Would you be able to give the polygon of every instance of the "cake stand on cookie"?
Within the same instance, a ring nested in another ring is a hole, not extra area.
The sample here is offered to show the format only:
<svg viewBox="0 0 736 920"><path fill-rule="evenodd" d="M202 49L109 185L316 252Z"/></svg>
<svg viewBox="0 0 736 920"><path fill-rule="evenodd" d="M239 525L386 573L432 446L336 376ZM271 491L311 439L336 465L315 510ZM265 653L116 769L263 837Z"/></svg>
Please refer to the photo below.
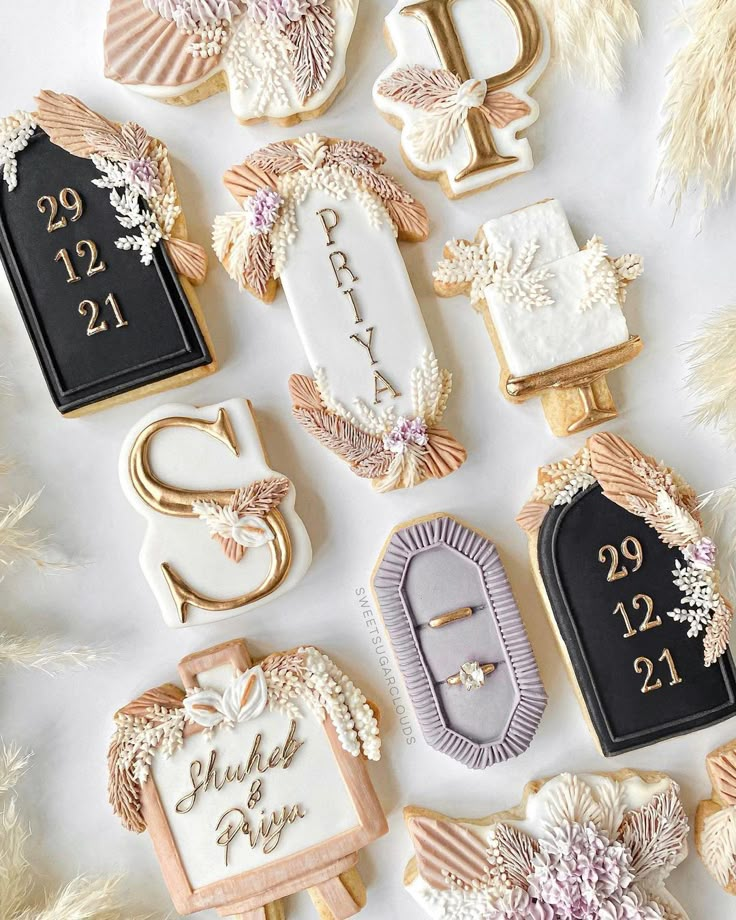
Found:
<svg viewBox="0 0 736 920"><path fill-rule="evenodd" d="M549 426L556 436L566 436L590 428L618 415L605 375L635 358L644 346L640 338L630 333L622 308L628 285L642 273L642 259L634 254L611 259L600 237L595 236L580 250L559 201L548 200L484 223L474 241L450 240L434 276L436 293L446 297L467 293L474 308L482 314L501 366L500 385L503 395L512 402L522 402L539 395Z"/></svg>

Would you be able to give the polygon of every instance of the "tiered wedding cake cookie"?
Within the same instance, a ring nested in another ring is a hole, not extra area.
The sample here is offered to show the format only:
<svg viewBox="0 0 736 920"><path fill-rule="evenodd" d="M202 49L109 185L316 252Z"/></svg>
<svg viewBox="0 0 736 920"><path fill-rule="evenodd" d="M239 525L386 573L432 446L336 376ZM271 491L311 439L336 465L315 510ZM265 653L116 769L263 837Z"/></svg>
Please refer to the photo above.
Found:
<svg viewBox="0 0 736 920"><path fill-rule="evenodd" d="M295 492L290 480L269 468L251 405L247 400L239 398L200 409L187 405L164 405L146 415L132 428L120 452L120 478L126 497L148 523L139 560L167 624L174 627L197 625L231 617L264 603L296 585L311 563L311 547L307 532L295 509Z"/></svg>
<svg viewBox="0 0 736 920"><path fill-rule="evenodd" d="M544 22L532 0L400 0L386 18L385 35L395 59L377 80L373 92L374 103L389 121L401 129L401 150L410 169L419 176L438 180L448 197L457 198L533 168L531 143L518 135L536 122L540 109L529 93L545 69L549 55L549 41Z"/></svg>
<svg viewBox="0 0 736 920"><path fill-rule="evenodd" d="M190 283L203 282L208 264L204 248L187 240L186 227L167 148L135 122L115 123L98 114L72 96L45 91L38 96L36 113L19 112L0 121L0 255L56 408L65 415L73 415L188 383L217 369L199 304Z"/></svg>
<svg viewBox="0 0 736 920"><path fill-rule="evenodd" d="M529 535L530 555L535 577L565 658L603 755L612 756L720 722L736 714L736 674L728 647L733 610L721 593L716 546L704 531L695 491L676 473L613 433L598 433L571 458L540 468L536 490L516 520Z"/></svg>
<svg viewBox="0 0 736 920"><path fill-rule="evenodd" d="M345 58L357 16L358 0L110 0L104 43L106 76L140 93L172 104L193 104L221 91L229 91L231 110L244 125L266 119L286 126L322 114L331 104L345 83Z"/></svg>
<svg viewBox="0 0 736 920"><path fill-rule="evenodd" d="M184 658L178 668L184 689L169 683L144 693L115 714L116 729L108 753L110 803L126 829L150 835L175 907L182 915L213 908L235 920L277 920L284 917L282 899L307 888L322 920L342 920L359 912L366 902L365 887L355 867L359 850L387 832L386 820L366 770L366 760L378 761L381 748L376 713L353 682L318 648L304 647L252 661L245 640L235 640Z"/></svg>
<svg viewBox="0 0 736 920"><path fill-rule="evenodd" d="M425 739L430 746L473 769L483 769L521 754L530 745L547 702L532 650L498 551L488 538L446 514L434 514L397 526L385 544L373 574L374 594Z"/></svg>
<svg viewBox="0 0 736 920"><path fill-rule="evenodd" d="M611 774L563 774L527 785L520 806L478 820L456 819L415 807L405 808L405 817L416 853L405 870L404 885L430 917L440 920L455 918L499 920L625 920L688 920L685 911L664 886L670 874L687 856L688 821L676 785L667 775L624 770Z"/></svg>
<svg viewBox="0 0 736 920"><path fill-rule="evenodd" d="M642 273L642 259L634 254L611 259L601 238L595 236L580 250L560 202L548 200L484 223L474 243L453 239L445 248L445 257L434 273L435 289L440 296L469 295L473 307L483 315L501 366L501 390L506 398L518 402L540 394L547 421L555 434L565 436L612 418L617 414L604 374L633 359L642 349L641 339L630 334L623 311L628 285Z"/></svg>
<svg viewBox="0 0 736 920"><path fill-rule="evenodd" d="M267 302L273 299L281 282L315 377L292 375L290 385L294 416L306 430L381 492L410 486L454 472L465 460L465 450L441 424L451 390L451 374L439 366L396 239L426 240L429 225L424 207L381 169L385 157L376 149L359 141L330 139L311 134L294 140L278 142L258 150L225 174L224 181L241 208L215 219L214 248L230 276L251 293Z"/></svg>

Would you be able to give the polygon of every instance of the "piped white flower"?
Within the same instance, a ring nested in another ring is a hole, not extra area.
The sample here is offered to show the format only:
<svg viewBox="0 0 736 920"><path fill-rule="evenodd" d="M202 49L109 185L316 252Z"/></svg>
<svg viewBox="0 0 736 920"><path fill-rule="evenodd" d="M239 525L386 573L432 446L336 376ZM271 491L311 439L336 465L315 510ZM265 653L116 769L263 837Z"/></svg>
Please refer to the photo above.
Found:
<svg viewBox="0 0 736 920"><path fill-rule="evenodd" d="M274 539L274 534L264 518L254 515L242 515L229 506L222 506L212 500L194 502L191 509L207 524L211 535L223 538L225 540L231 539L239 545L248 548L263 546Z"/></svg>
<svg viewBox="0 0 736 920"><path fill-rule="evenodd" d="M233 725L257 718L264 710L267 704L268 690L265 676L261 667L256 666L239 675L222 694L212 689L198 690L185 697L184 706L189 720L208 729L213 728L221 724Z"/></svg>

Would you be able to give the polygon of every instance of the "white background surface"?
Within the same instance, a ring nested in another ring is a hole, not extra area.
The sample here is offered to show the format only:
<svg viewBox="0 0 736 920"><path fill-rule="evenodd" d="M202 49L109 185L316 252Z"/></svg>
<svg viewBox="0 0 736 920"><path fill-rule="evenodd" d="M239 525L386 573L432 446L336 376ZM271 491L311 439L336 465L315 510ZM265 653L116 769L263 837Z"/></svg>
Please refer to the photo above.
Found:
<svg viewBox="0 0 736 920"><path fill-rule="evenodd" d="M465 299L437 301L429 275L447 237L472 236L482 221L547 196L562 198L580 243L594 233L602 234L614 252L641 251L647 270L626 305L631 330L641 335L647 347L642 357L610 379L622 415L611 427L676 467L701 491L724 483L733 471L733 456L715 434L692 431L682 388L684 361L679 345L694 334L705 314L734 296L733 203L707 216L702 234L696 235L690 211L676 221L666 202L650 200L656 166L656 139L667 64L682 35L664 30L675 3L640 0L645 42L626 56L627 89L615 100L572 86L553 66L536 89L542 117L529 134L538 166L532 173L460 202L448 202L435 184L412 177L400 161L397 133L371 108L369 88L390 57L381 39L381 22L389 3L364 1L349 58L349 84L330 111L312 126L329 135L355 136L385 149L391 170L427 204L433 225L428 243L402 247L441 362L456 372L447 425L467 446L470 459L459 473L407 493L379 496L305 434L290 418L286 376L309 369L283 297L269 308L240 293L216 262L200 294L222 366L218 375L173 394L175 401L208 404L238 394L253 399L274 468L288 474L297 485L297 505L312 537L316 557L303 583L289 595L249 615L205 629L173 631L165 627L136 561L144 523L125 501L117 481L117 455L124 434L141 414L167 397L154 397L81 420L63 420L52 406L8 288L0 283L0 322L3 370L14 383L14 396L0 403L1 447L21 462L2 488L3 496L46 485L34 522L50 531L76 568L60 575L11 570L2 585L2 629L59 635L68 640L110 644L114 662L55 680L6 670L1 674L0 727L3 738L30 747L36 755L33 771L21 788L22 805L35 830L30 852L49 888L79 872L124 872L129 891L151 909L170 909L149 839L125 833L107 807L105 753L114 710L148 687L170 680L182 655L245 634L259 653L307 642L323 646L384 708L385 759L371 772L390 819L391 833L364 853L359 864L370 891L365 920L417 920L423 915L401 888L401 873L411 850L401 817L401 806L412 802L457 815L479 816L517 803L525 781L566 770L614 770L623 766L668 770L681 784L689 813L709 790L703 763L705 753L736 735L736 725L726 724L607 762L598 755L586 729L529 574L525 539L513 520L533 485L536 466L576 450L583 438L557 442L548 432L538 401L518 408L502 400L497 389L497 364L481 321ZM404 744L355 594L367 581L383 539L397 522L435 510L451 511L497 540L540 662L550 702L536 740L525 756L476 775L425 746ZM296 132L264 125L246 129L235 124L223 95L189 109L174 109L135 95L102 79L103 0L29 0L2 4L0 31L4 37L0 112L29 107L41 86L74 93L111 118L137 120L169 143L193 239L206 243L212 216L233 205L219 179L223 171L258 146ZM719 891L694 853L669 884L694 918L736 916L735 902ZM306 894L288 904L291 920L314 916Z"/></svg>

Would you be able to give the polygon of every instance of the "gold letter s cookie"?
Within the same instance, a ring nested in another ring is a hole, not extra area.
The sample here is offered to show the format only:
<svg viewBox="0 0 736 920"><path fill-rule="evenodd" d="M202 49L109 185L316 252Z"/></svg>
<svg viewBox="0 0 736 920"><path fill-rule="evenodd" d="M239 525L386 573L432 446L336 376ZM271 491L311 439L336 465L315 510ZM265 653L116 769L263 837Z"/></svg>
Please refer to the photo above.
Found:
<svg viewBox="0 0 736 920"><path fill-rule="evenodd" d="M288 479L273 472L267 465L249 401L235 398L223 404L200 409L188 406L164 406L145 417L130 433L121 452L120 471L123 488L130 502L149 522L141 554L141 565L169 626L193 625L224 618L256 605L289 588L303 576L311 560L311 549L306 530L294 510L294 491Z"/></svg>

